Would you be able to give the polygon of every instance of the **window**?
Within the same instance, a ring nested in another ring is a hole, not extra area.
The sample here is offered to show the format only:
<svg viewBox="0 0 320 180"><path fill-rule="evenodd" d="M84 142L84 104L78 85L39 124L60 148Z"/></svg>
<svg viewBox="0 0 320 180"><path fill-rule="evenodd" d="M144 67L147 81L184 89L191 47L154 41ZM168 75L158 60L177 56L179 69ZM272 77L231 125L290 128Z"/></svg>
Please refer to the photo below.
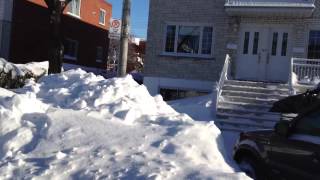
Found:
<svg viewBox="0 0 320 180"><path fill-rule="evenodd" d="M281 56L287 56L287 52L288 40L288 33L283 33L282 45Z"/></svg>
<svg viewBox="0 0 320 180"><path fill-rule="evenodd" d="M97 56L96 54L97 58L96 56L96 62L101 62L99 63L103 62L103 48L99 46L98 48L97 46Z"/></svg>
<svg viewBox="0 0 320 180"><path fill-rule="evenodd" d="M106 11L104 9L100 9L99 16L99 24L104 25L105 25L105 21Z"/></svg>
<svg viewBox="0 0 320 180"><path fill-rule="evenodd" d="M316 136L320 136L320 112L314 112L316 113L312 113L299 120L298 121L295 128L295 133L309 135Z"/></svg>
<svg viewBox="0 0 320 180"><path fill-rule="evenodd" d="M80 16L81 0L72 0L69 4L68 12L73 15L79 17L80 17Z"/></svg>
<svg viewBox="0 0 320 180"><path fill-rule="evenodd" d="M245 32L245 35L243 49L243 54L248 54L249 45L250 33L251 32Z"/></svg>
<svg viewBox="0 0 320 180"><path fill-rule="evenodd" d="M202 49L202 54L211 54L212 49L213 33L213 28L211 27L205 27L203 28L203 32Z"/></svg>
<svg viewBox="0 0 320 180"><path fill-rule="evenodd" d="M178 41L178 53L187 53L198 54L199 52L199 46L200 36L201 30L200 32L200 27L194 26L179 26Z"/></svg>
<svg viewBox="0 0 320 180"><path fill-rule="evenodd" d="M174 89L160 88L160 93L162 96L164 100L164 101L168 101L180 99L190 97L194 97L201 96L209 94L208 92L197 91L193 90L188 90Z"/></svg>
<svg viewBox="0 0 320 180"><path fill-rule="evenodd" d="M276 56L277 55L277 51L278 39L278 34L279 33L275 32L273 34L272 46L272 50L271 54L272 56Z"/></svg>
<svg viewBox="0 0 320 180"><path fill-rule="evenodd" d="M320 31L310 31L309 38L308 54L308 58L311 59L320 59Z"/></svg>
<svg viewBox="0 0 320 180"><path fill-rule="evenodd" d="M174 52L175 50L175 38L176 30L176 26L167 26L166 42L165 51L168 52Z"/></svg>
<svg viewBox="0 0 320 180"><path fill-rule="evenodd" d="M195 26L173 25L168 25L166 28L165 47L164 49L166 53L170 53L179 55L184 55L189 56L187 55L206 56L212 56L213 31L213 27L207 26Z"/></svg>
<svg viewBox="0 0 320 180"><path fill-rule="evenodd" d="M254 35L254 39L253 50L252 54L255 55L256 55L258 51L259 37L259 32L255 32Z"/></svg>
<svg viewBox="0 0 320 180"><path fill-rule="evenodd" d="M78 46L78 41L69 39L67 39L65 40L64 51L64 58L66 59L73 60L77 60Z"/></svg>

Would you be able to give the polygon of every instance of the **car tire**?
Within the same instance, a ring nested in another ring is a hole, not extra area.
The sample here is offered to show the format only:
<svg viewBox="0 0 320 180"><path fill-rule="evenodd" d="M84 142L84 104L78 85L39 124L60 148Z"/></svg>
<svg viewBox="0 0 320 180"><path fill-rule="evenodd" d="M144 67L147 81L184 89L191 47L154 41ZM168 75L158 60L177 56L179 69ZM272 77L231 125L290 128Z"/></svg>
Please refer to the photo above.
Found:
<svg viewBox="0 0 320 180"><path fill-rule="evenodd" d="M260 163L256 159L248 157L242 157L238 163L241 170L246 173L246 175L255 180L263 180L266 178L262 178L261 173L261 167Z"/></svg>

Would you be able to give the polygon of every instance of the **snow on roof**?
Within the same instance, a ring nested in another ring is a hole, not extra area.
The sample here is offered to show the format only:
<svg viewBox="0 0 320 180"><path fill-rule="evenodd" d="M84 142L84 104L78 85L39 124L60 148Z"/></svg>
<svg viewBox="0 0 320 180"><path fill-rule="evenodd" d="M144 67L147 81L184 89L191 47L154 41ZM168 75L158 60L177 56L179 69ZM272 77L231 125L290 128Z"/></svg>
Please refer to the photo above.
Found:
<svg viewBox="0 0 320 180"><path fill-rule="evenodd" d="M239 6L243 7L250 6L255 6L272 7L315 7L314 4L314 0L226 0L226 6Z"/></svg>

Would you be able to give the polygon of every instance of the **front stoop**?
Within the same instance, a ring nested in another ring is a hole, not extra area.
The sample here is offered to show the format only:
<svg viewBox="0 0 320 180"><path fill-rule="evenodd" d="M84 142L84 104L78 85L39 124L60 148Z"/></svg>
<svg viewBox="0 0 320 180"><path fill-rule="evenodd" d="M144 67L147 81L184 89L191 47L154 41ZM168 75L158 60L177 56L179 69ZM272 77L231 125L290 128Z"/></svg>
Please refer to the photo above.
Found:
<svg viewBox="0 0 320 180"><path fill-rule="evenodd" d="M222 130L243 131L262 129L268 129L273 128L276 122L280 120L282 114L278 113L269 112L269 110L272 106L274 102L278 101L278 100L289 96L289 86L285 84L271 83L258 82L244 81L230 80L226 80L222 89L222 93L218 100L217 115L216 123Z"/></svg>

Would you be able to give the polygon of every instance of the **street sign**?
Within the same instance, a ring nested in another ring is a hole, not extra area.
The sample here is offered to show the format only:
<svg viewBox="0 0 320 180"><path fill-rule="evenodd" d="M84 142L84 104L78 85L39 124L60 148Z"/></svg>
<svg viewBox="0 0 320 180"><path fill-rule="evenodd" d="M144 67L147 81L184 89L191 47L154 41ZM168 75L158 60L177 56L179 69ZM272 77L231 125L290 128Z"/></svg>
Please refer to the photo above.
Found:
<svg viewBox="0 0 320 180"><path fill-rule="evenodd" d="M109 38L111 39L115 39L120 40L121 28L121 20L117 19L115 19L111 18L110 23Z"/></svg>

